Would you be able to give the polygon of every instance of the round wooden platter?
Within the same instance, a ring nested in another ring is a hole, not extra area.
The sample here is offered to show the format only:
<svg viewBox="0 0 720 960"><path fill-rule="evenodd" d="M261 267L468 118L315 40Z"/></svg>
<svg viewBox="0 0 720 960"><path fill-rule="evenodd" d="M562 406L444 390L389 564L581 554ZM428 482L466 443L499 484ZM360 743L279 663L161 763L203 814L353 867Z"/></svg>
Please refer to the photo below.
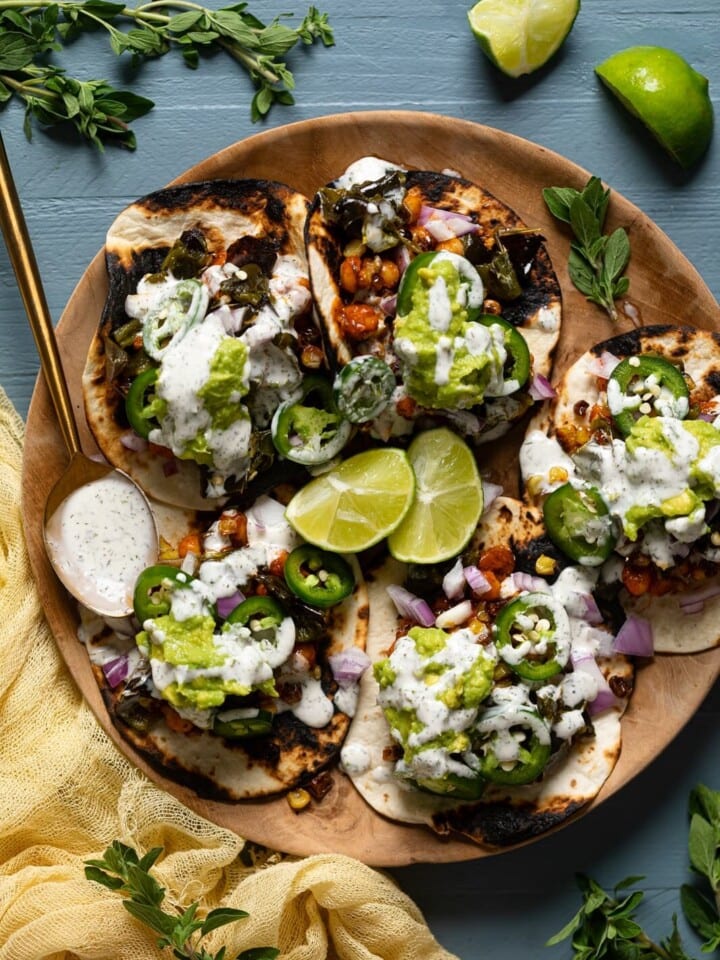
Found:
<svg viewBox="0 0 720 960"><path fill-rule="evenodd" d="M549 185L583 187L590 174L560 156L527 141L484 126L423 113L386 111L332 115L264 132L233 145L184 173L176 183L236 176L283 180L310 195L361 155L374 154L414 168L456 171L487 188L531 225L541 228L563 289L563 327L555 364L556 376L589 345L630 327L630 321L613 325L601 309L590 304L570 285L566 268L570 236L548 213L540 191ZM441 840L428 829L389 822L364 803L345 776L337 773L329 796L298 815L292 812L285 798L259 802L225 803L205 800L154 770L122 739L107 715L83 646L75 637L78 619L75 605L56 579L45 556L41 528L45 499L67 459L46 388L40 376L30 405L24 458L23 511L29 552L45 612L71 673L103 727L121 751L158 784L201 815L249 839L295 855L338 851L375 866L468 860L500 852L459 839ZM623 721L622 755L614 771L594 801L578 815L583 816L645 768L676 735L698 707L720 671L720 648L693 656L659 656L639 670L636 688ZM642 324L690 322L706 329L720 328L718 305L692 265L652 221L622 196L612 193L607 227L623 226L628 230L632 249L629 296ZM84 424L80 379L88 346L99 319L107 288L102 250L88 267L59 321L58 337L83 442L88 453L97 450ZM500 444L489 445L482 470L512 493L517 490L517 447L523 433L517 428ZM108 204L108 226L120 211ZM148 181L147 193L164 185Z"/></svg>

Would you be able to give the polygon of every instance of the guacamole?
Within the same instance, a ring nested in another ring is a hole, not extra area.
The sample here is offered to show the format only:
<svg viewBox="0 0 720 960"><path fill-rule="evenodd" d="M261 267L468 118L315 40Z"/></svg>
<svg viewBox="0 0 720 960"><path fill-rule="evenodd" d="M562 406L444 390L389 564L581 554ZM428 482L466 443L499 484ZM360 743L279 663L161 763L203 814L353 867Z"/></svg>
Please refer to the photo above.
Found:
<svg viewBox="0 0 720 960"><path fill-rule="evenodd" d="M491 691L497 658L477 642L477 637L467 628L450 633L438 628L412 627L406 636L398 640L390 656L374 665L374 675L380 687L379 702L391 728L403 747L403 767L412 778L441 777L456 771L457 763L451 756L466 753L471 747L471 728L482 702Z"/></svg>
<svg viewBox="0 0 720 960"><path fill-rule="evenodd" d="M655 417L643 416L635 422L625 441L615 440L610 444L587 443L574 457L581 477L594 483L601 491L610 511L621 523L624 534L632 541L637 539L641 529L653 520L661 520L678 540L695 541L704 531L704 502L720 496L720 431L711 423L701 420L683 420L673 417Z"/></svg>
<svg viewBox="0 0 720 960"><path fill-rule="evenodd" d="M154 684L160 696L176 707L206 710L222 706L227 696L245 696L257 689L270 696L277 696L273 672L291 653L295 640L294 623L286 617L279 626L274 637L266 637L267 631L253 633L248 627L225 623L218 633L213 616L198 614L179 620L171 613L145 622L144 630L136 635L136 645L150 662Z"/></svg>
<svg viewBox="0 0 720 960"><path fill-rule="evenodd" d="M419 256L406 270L398 297L398 315L395 322L394 346L402 367L403 378L408 394L425 407L443 409L467 409L482 403L488 389L502 383L504 365L507 358L504 330L498 325L486 326L475 321L483 303L483 284L474 266L462 257L446 252Z"/></svg>

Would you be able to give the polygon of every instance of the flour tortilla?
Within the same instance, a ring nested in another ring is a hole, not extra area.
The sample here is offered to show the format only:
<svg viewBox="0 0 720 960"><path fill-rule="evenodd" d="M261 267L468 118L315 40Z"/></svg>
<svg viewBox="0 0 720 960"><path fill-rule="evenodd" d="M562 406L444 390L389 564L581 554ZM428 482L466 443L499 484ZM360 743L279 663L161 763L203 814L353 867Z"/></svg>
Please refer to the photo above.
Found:
<svg viewBox="0 0 720 960"><path fill-rule="evenodd" d="M148 731L140 732L124 722L122 710L122 686L111 689L93 650L100 645L109 645L119 651L133 648L137 624L129 620L109 625L98 618L87 616L81 632L88 646L94 672L110 717L120 735L152 766L168 779L186 786L202 797L225 801L237 801L271 796L305 784L321 771L335 764L352 719L337 707L330 722L324 728L311 728L288 711L276 714L270 735L244 740L229 740L195 727L188 733L174 732L167 724L162 714L155 715ZM323 691L331 698L336 688L328 662L329 656L354 647L364 650L366 646L369 612L367 588L357 563L353 560L356 584L353 594L329 612L327 645L320 648L317 662L321 669ZM170 542L174 542L187 531L201 529L202 516L154 502L161 534Z"/></svg>
<svg viewBox="0 0 720 960"><path fill-rule="evenodd" d="M558 825L593 800L615 766L621 752L621 716L625 708L625 701L594 718L595 738L577 742L556 757L540 782L514 787L490 785L479 802L465 803L416 789L393 775L392 740L387 722L377 702L379 687L369 668L362 678L358 707L346 741L348 750L366 751L369 761L366 772L350 775L358 792L377 812L393 820L426 825L441 835L458 833L479 844L501 847L523 842ZM540 515L535 509L510 498L498 497L481 518L473 546L480 550L507 544L516 553L530 548L529 538L543 533ZM404 582L404 566L391 558L368 584L372 612L367 651L373 663L385 656L396 635L397 613L387 593L387 585ZM605 674L632 680L633 667L627 658L617 655L604 662Z"/></svg>
<svg viewBox="0 0 720 960"><path fill-rule="evenodd" d="M560 287L545 246L541 243L520 297L503 305L502 317L517 327L528 343L535 373L549 376L554 352L560 333L562 309ZM338 276L343 254L341 239L323 217L318 196L312 203L306 229L307 256L313 295L323 331L327 353L339 367L345 365L355 354L353 344L346 339L335 317L343 302ZM407 174L406 189L420 192L424 204L470 216L481 226L481 235L491 238L498 229L521 229L527 226L510 208L479 186L458 176L426 171L409 170ZM489 428L477 439L489 440L507 431L514 421L526 413L528 405L519 398L527 396L523 390L507 398L488 398L487 405L498 412L487 417Z"/></svg>
<svg viewBox="0 0 720 960"><path fill-rule="evenodd" d="M106 261L109 291L97 332L90 346L82 381L86 419L98 445L109 462L128 473L151 497L190 509L215 509L222 501L205 498L201 470L195 462L172 459L172 472L167 469L168 459L151 448L131 450L121 442L129 430L124 413L124 399L107 361L106 336L128 321L123 305L144 275L158 271L169 249L184 231L199 227L205 236L210 252L222 251L242 236L264 237L276 243L278 254L294 254L305 265L303 230L308 208L308 199L290 187L273 181L247 179L210 181L172 187L149 194L127 207L112 224L106 237Z"/></svg>
<svg viewBox="0 0 720 960"><path fill-rule="evenodd" d="M656 354L680 366L691 379L691 403L708 403L720 397L720 334L687 326L656 325L637 329L598 343L573 363L556 387L556 398L544 405L528 426L528 436L534 429L557 439L566 452L571 453L579 446L578 431L588 430L594 404L604 397L593 365L607 352L621 359L640 354ZM627 614L635 614L652 622L655 652L685 654L698 652L720 646L720 595L707 599L701 613L685 614L680 606L681 595L670 594L660 597L631 597L623 587L620 592L620 600ZM702 587L715 588L720 586L720 569L718 575L702 582Z"/></svg>

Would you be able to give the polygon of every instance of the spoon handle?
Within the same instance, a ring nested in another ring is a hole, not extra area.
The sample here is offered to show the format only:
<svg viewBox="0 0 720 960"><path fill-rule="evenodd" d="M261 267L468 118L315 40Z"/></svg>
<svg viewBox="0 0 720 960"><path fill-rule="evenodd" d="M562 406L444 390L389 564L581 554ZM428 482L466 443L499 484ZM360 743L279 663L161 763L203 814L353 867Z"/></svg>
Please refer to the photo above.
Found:
<svg viewBox="0 0 720 960"><path fill-rule="evenodd" d="M77 427L48 308L39 272L2 139L0 133L0 227L2 231L35 341L44 375L58 419L63 438L71 456L81 451Z"/></svg>

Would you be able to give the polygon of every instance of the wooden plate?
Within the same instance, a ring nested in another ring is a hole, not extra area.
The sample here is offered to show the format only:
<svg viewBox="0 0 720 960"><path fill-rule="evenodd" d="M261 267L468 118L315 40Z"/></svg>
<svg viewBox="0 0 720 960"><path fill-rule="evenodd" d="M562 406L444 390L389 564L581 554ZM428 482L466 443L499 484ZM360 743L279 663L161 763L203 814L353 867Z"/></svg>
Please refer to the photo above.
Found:
<svg viewBox="0 0 720 960"><path fill-rule="evenodd" d="M389 111L333 115L268 131L231 146L183 174L177 182L228 177L260 177L285 181L309 195L360 156L373 153L411 167L440 170L449 168L484 186L513 208L528 224L541 227L563 288L564 324L556 359L556 374L593 343L623 330L612 325L601 309L588 304L567 280L568 237L547 212L540 191L550 185L584 186L589 174L566 159L530 142L481 125L420 113ZM391 866L420 862L445 862L479 858L497 852L462 840L442 841L425 828L395 824L374 813L355 792L348 779L336 773L334 788L322 803L296 816L284 799L233 804L205 801L151 769L120 737L106 713L83 646L76 640L77 610L53 574L44 551L41 528L45 498L66 462L65 452L44 382L39 378L29 411L24 459L23 510L30 556L45 612L70 671L106 732L123 752L152 779L198 813L253 840L298 856L329 851L352 855L372 865ZM617 791L657 756L695 712L720 670L720 649L693 656L659 656L639 671L636 690L623 721L623 746L620 762L594 802L584 809L581 815ZM613 193L607 226L624 225L629 231L632 249L630 297L643 324L689 322L705 328L720 328L717 303L693 267L656 225L627 200ZM80 380L87 348L100 315L107 289L103 253L99 252L87 269L60 320L58 336L84 446L89 453L96 449L84 425ZM487 469L511 494L517 487L516 452L522 433L515 429L502 444L487 450ZM108 204L108 225L120 211ZM164 186L148 180L147 193Z"/></svg>

